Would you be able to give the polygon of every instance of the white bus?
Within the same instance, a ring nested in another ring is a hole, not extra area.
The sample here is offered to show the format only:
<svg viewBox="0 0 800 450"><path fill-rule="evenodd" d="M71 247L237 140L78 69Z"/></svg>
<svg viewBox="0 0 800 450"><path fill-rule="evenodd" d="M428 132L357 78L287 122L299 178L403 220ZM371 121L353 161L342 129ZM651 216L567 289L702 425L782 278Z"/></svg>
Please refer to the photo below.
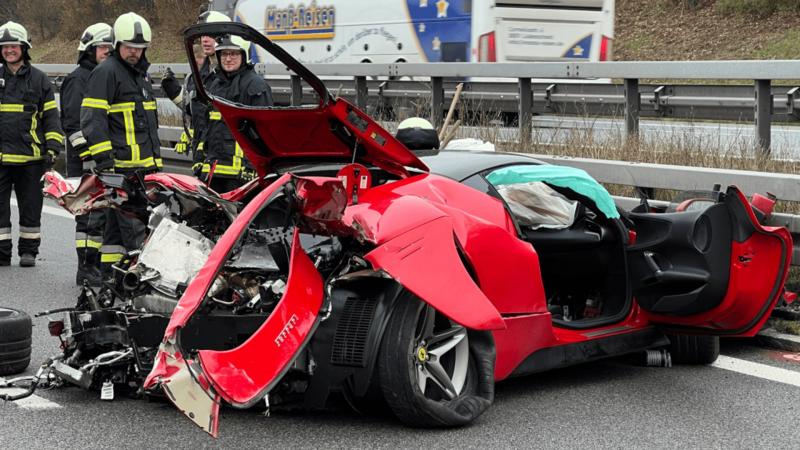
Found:
<svg viewBox="0 0 800 450"><path fill-rule="evenodd" d="M612 46L614 34L614 0L298 0L238 0L232 13L234 20L248 24L278 43L303 63L487 62L561 61L565 60L604 61L612 59ZM254 62L263 61L264 55L254 51Z"/></svg>

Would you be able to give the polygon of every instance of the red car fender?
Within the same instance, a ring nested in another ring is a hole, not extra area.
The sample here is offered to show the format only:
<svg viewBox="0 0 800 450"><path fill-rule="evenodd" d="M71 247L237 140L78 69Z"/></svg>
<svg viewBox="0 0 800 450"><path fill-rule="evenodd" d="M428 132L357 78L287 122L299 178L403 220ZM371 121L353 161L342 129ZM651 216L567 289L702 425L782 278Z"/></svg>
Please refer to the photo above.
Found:
<svg viewBox="0 0 800 450"><path fill-rule="evenodd" d="M315 329L324 294L322 277L300 245L299 232L295 232L292 244L290 268L286 290L276 308L262 325L245 343L234 349L223 351L201 350L198 357L204 372L218 394L227 402L238 407L248 407L262 398L289 367L299 350L303 348Z"/></svg>
<svg viewBox="0 0 800 450"><path fill-rule="evenodd" d="M445 216L430 221L397 236L381 245L369 253L365 257L376 269L385 271L398 282L421 299L454 321L470 329L483 330L505 330L505 325L498 311L471 278L460 258L456 247L452 219Z"/></svg>

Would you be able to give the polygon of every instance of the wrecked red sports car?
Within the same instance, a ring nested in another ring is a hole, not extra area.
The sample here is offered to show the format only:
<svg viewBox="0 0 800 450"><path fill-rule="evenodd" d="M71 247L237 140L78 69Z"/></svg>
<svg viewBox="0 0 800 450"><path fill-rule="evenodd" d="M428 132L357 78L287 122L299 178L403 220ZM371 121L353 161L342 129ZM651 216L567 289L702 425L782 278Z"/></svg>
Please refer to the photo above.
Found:
<svg viewBox="0 0 800 450"><path fill-rule="evenodd" d="M296 395L310 407L322 405L330 390L342 390L358 404L375 388L399 419L414 425L456 425L470 422L490 405L496 380L616 353L666 344L663 331L744 336L755 334L780 296L789 265L791 238L786 230L762 228L742 193L731 187L714 205L698 211L661 214L631 214L625 222L597 193L579 183L555 183L545 174L505 167L480 175L488 194L452 179L427 173L427 166L351 103L330 97L322 82L278 47L248 27L239 24L211 25L188 29L187 43L201 34L233 33L260 45L314 89L320 101L315 108L252 109L210 98L265 181L279 166L325 161L354 162L341 168L335 177L302 177L288 173L271 182L242 211L215 246L206 263L184 293L173 314L145 387L162 387L177 407L204 429L216 434L219 403L245 408L265 398L287 399ZM261 326L242 343L231 349L186 348L180 334L198 315L207 314L220 290L225 269L248 246L266 243L263 256L273 259L277 268L270 276L286 284L282 296ZM584 209L579 220L560 230L523 228L503 198L492 194L498 187L492 178L509 184L542 182L560 190ZM552 312L560 305L560 319Z"/></svg>
<svg viewBox="0 0 800 450"><path fill-rule="evenodd" d="M184 414L209 433L216 435L221 403L245 409L263 401L270 408L292 407L321 408L332 393L342 393L355 408L368 408L384 402L401 421L416 426L453 426L469 423L491 406L496 381L604 357L670 346L677 361L712 362L716 353L690 351L686 344L718 345L715 336L752 336L759 330L782 294L790 262L791 236L785 228L762 227L744 195L733 186L699 206L672 212L619 212L606 190L582 171L543 164L522 155L448 152L418 157L351 103L331 96L320 80L265 37L243 24L216 23L193 26L186 31L187 50L196 36L234 34L259 45L312 88L318 103L313 106L250 108L209 96L201 84L197 91L219 111L258 172L259 180L236 199L238 207L201 266L184 287L159 285L160 293L176 299L157 352L153 344L152 365L143 388L163 392ZM158 279L159 273L144 270L129 279L131 285ZM194 75L200 80L194 58L189 57Z"/></svg>

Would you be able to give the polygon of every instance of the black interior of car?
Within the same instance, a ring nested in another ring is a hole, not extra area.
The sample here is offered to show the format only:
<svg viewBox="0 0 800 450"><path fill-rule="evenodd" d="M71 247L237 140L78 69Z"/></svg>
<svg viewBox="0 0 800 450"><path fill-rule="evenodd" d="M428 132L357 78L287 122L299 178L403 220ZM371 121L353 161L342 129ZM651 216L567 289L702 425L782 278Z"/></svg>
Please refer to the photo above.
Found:
<svg viewBox="0 0 800 450"><path fill-rule="evenodd" d="M563 229L522 229L524 240L531 243L539 256L541 273L548 304L554 323L567 327L584 328L618 320L626 313L630 297L627 285L626 262L622 230L617 223L601 216L581 205L578 209L576 220L570 227Z"/></svg>
<svg viewBox="0 0 800 450"><path fill-rule="evenodd" d="M629 218L636 224L637 242L628 249L632 288L637 301L644 310L660 314L682 316L709 311L721 303L727 291L730 267L732 232L732 220L727 206L721 202L703 210L660 214L632 213Z"/></svg>

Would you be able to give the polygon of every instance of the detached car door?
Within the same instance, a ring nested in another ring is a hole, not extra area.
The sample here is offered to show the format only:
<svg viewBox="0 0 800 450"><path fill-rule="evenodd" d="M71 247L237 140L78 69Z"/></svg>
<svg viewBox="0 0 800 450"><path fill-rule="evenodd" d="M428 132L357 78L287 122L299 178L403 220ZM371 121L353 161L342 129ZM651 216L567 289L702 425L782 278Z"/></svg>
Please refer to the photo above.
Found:
<svg viewBox="0 0 800 450"><path fill-rule="evenodd" d="M758 332L781 297L791 260L793 238L784 227L765 227L760 224L743 193L735 187L729 187L717 202L702 210L668 213L632 213L630 218L635 225L636 240L628 249L628 270L633 296L652 321L666 327L669 331L688 334L708 334L730 336L753 336Z"/></svg>

